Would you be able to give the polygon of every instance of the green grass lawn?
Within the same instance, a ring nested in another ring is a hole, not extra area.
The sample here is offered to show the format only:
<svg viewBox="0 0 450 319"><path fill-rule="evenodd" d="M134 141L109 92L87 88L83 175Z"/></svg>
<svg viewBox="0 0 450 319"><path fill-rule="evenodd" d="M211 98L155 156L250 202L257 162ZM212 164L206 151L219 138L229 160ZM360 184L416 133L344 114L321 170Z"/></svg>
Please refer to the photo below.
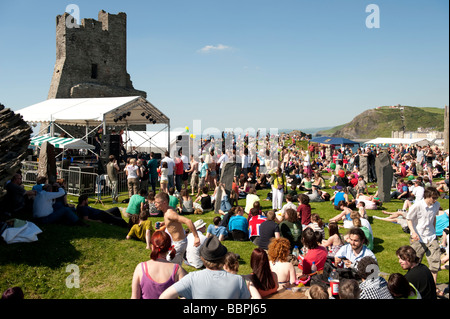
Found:
<svg viewBox="0 0 450 319"><path fill-rule="evenodd" d="M134 270L138 263L149 259L150 251L145 249L145 243L133 240L125 240L127 230L114 226L89 221L90 227L72 227L57 225L40 226L43 231L37 242L6 245L0 244L0 288L2 292L9 287L19 286L23 289L26 298L41 299L126 299L131 297L131 282ZM374 215L383 216L381 210L368 211L374 234L374 252L378 260L381 271L387 273L404 272L399 266L395 253L398 247L409 244L409 235L403 232L400 226L370 218ZM224 241L228 250L241 255L239 274L250 274L250 255L255 246L250 242L242 242ZM311 203L313 213L318 213L325 222L338 213L328 201L327 203ZM66 284L67 279L72 273L73 266L79 268L79 288L69 288ZM212 211L202 215L187 215L194 221L201 218L209 225L216 215ZM261 190L257 193L260 197L262 206L264 211L271 210L271 201L264 201L269 190ZM396 199L383 205L384 210L394 211L402 207L403 202ZM105 199L102 204L91 204L91 206L102 209L112 208L111 199ZM438 275L438 283L448 283L448 271L441 271ZM448 209L449 200L439 200L443 209ZM186 271L195 271L195 269L184 265ZM238 204L245 207L245 200L241 199ZM372 194L377 188L368 188ZM77 197L68 197L76 203ZM151 218L155 222L163 218ZM126 207L125 203L117 206ZM124 193L121 199L127 198Z"/></svg>

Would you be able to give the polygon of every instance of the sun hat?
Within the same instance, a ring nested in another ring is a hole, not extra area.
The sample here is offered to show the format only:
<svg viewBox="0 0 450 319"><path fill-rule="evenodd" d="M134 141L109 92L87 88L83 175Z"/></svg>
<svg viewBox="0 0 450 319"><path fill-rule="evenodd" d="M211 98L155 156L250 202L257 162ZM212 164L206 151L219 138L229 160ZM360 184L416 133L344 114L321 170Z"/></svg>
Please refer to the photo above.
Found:
<svg viewBox="0 0 450 319"><path fill-rule="evenodd" d="M194 222L194 226L196 229L197 230L198 230L207 224L201 219L200 219Z"/></svg>
<svg viewBox="0 0 450 319"><path fill-rule="evenodd" d="M228 250L227 249L224 245L222 245L218 238L215 236L211 236L213 237L208 237L203 244L200 249L200 256L204 258L205 260L213 262L222 258L225 256Z"/></svg>

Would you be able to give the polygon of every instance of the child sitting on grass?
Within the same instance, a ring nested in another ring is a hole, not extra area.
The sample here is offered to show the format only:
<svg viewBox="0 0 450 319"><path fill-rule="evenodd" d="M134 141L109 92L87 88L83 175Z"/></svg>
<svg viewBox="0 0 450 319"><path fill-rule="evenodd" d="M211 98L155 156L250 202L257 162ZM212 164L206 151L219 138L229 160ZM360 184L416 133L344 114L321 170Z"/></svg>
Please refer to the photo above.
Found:
<svg viewBox="0 0 450 319"><path fill-rule="evenodd" d="M146 242L146 249L150 249L150 241L151 237L155 231L152 224L152 221L148 219L148 215L147 211L141 211L139 215L139 221L138 223L133 225L130 230L127 236L126 237L127 240L133 238Z"/></svg>

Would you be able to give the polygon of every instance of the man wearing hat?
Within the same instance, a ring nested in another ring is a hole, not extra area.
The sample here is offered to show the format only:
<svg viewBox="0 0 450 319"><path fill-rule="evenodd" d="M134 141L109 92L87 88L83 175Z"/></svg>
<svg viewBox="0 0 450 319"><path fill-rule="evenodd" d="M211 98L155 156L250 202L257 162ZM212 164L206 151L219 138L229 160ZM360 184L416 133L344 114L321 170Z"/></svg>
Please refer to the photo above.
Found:
<svg viewBox="0 0 450 319"><path fill-rule="evenodd" d="M204 268L203 262L200 257L200 249L202 245L206 239L206 237L203 233L205 232L206 228L206 223L201 219L194 222L194 227L196 228L198 236L200 240L200 246L194 247L194 241L195 239L193 234L189 234L187 237L187 243L186 254L184 262L189 266L193 267L197 269Z"/></svg>
<svg viewBox="0 0 450 319"><path fill-rule="evenodd" d="M206 269L198 271L191 272L180 280L168 288L161 294L160 299L175 299L182 297L189 299L250 299L251 296L245 281L243 277L239 275L229 273L223 269L224 261L227 249L219 240L215 235L207 238L200 249L200 257L205 265Z"/></svg>

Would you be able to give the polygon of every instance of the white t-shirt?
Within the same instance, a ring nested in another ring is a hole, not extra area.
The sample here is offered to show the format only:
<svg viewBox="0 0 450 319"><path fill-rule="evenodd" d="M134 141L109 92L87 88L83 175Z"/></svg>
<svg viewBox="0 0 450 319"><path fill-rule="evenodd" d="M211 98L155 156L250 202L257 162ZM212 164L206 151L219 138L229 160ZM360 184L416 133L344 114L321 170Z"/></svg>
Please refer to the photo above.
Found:
<svg viewBox="0 0 450 319"><path fill-rule="evenodd" d="M200 240L200 244L198 247L194 247L194 242L195 238L193 234L192 233L188 234L187 239L186 257L188 265L194 267L198 269L202 267L203 266L203 262L200 258L200 249L206 239L206 236L204 235L199 231L197 231Z"/></svg>

